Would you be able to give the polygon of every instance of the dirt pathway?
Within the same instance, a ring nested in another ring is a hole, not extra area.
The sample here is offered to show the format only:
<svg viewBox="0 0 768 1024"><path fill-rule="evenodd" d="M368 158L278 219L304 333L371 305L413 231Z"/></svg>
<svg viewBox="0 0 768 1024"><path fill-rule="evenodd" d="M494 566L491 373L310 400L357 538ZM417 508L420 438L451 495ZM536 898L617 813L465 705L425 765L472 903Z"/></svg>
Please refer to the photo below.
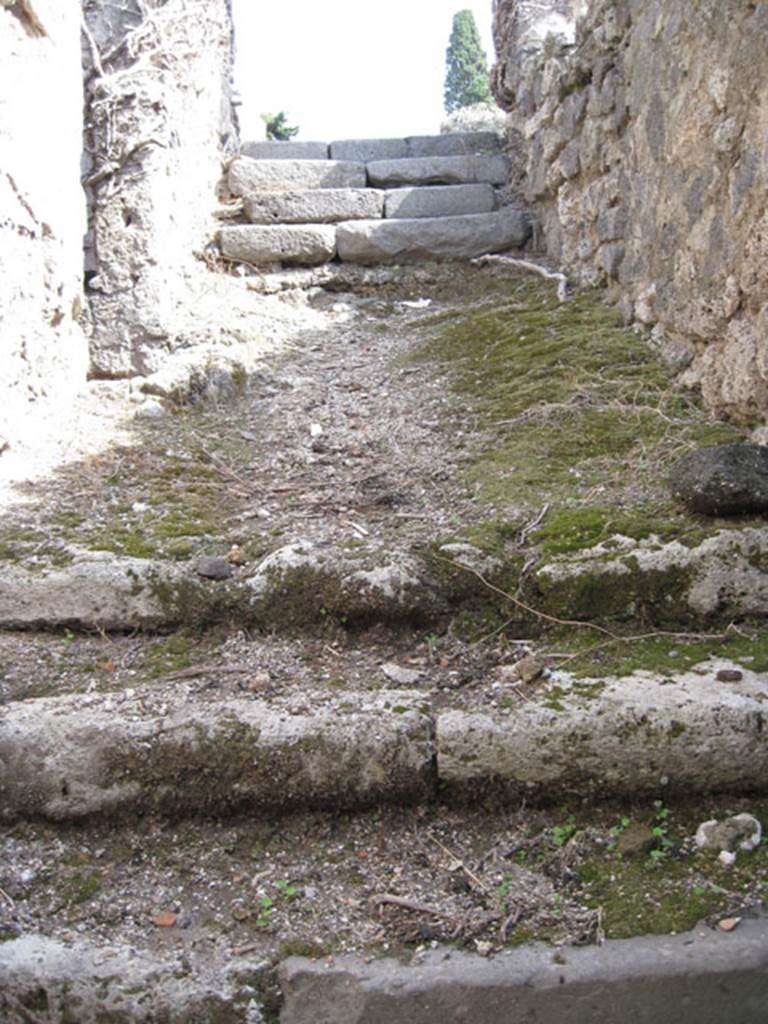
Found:
<svg viewBox="0 0 768 1024"><path fill-rule="evenodd" d="M546 554L579 550L623 531L630 537L702 529L670 504L664 484L665 467L684 448L736 434L707 420L691 397L675 392L669 374L593 295L579 295L566 309L549 285L483 269L421 268L387 284L316 290L308 297L324 324L296 333L288 350L251 375L206 376L207 401L170 408L162 419L133 423L134 443L86 457L28 488L27 502L0 521L0 555L8 572L23 568L36 577L71 564L85 550L194 567L198 558L236 553L233 572L244 580L268 553L301 541L322 552L439 551L452 543L525 570ZM487 788L468 804L444 799L438 785L433 802L417 807L299 814L280 819L233 816L222 806L222 821L170 821L156 814L72 825L17 821L0 829L0 938L33 932L152 949L159 955L228 958L240 951L272 962L295 951L319 956L342 950L406 950L409 957L436 941L456 941L483 953L536 936L567 943L686 926L705 915L733 913L768 892L768 860L762 851L730 873L690 842L698 821L734 810L760 811L763 804L738 797L586 806L575 791L566 802L534 811ZM118 717L144 695L165 712L186 701L212 707L234 700L262 700L286 718L345 710L352 696L402 688L418 693L434 714L451 708L509 719L533 700L557 710L561 694L548 672L594 639L578 629L545 632L536 616L510 624L501 595L492 614L477 602L477 586L434 623L369 621L351 630L339 615L267 631L240 620L157 633L6 632L0 638L0 712L43 697L81 700ZM735 634L620 642L573 667L630 670L638 663L688 666L737 653L764 670L763 642L747 623ZM630 634L643 623L621 625Z"/></svg>

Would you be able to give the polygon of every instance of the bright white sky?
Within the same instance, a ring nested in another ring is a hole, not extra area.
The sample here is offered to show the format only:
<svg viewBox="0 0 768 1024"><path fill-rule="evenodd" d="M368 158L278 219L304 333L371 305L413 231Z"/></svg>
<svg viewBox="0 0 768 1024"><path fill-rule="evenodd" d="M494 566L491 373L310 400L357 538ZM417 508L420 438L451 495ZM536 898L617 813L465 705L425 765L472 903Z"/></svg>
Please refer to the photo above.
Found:
<svg viewBox="0 0 768 1024"><path fill-rule="evenodd" d="M335 139L383 137L437 133L444 114L442 105L446 52L454 14L463 9L472 9L490 65L494 62L491 35L492 0L391 0L379 5L366 0L233 0L238 52L236 82L244 105L240 108L242 139L263 138L264 128L260 113L287 110L290 124L300 126L299 139L326 141Z"/></svg>

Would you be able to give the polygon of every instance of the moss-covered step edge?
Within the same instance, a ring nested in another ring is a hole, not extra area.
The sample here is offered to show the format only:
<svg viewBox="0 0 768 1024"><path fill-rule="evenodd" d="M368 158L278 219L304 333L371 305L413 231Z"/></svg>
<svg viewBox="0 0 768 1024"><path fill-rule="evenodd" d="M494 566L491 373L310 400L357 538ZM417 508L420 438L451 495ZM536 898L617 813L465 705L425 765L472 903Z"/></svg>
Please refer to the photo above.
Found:
<svg viewBox="0 0 768 1024"><path fill-rule="evenodd" d="M174 954L99 943L80 938L67 942L34 933L0 944L0 1019L10 1023L50 1020L92 1022L96 1024L148 1024L161 1020L167 1024L249 1024L263 1020L260 990L268 964L239 956L226 961L187 950Z"/></svg>
<svg viewBox="0 0 768 1024"><path fill-rule="evenodd" d="M510 545L485 551L469 543L451 542L414 552L367 545L340 548L297 542L275 550L252 569L240 569L227 581L212 581L198 576L195 564L120 557L105 552L75 551L71 564L34 572L17 565L6 565L0 577L0 628L71 627L108 630L159 629L235 622L272 629L299 629L331 621L351 626L381 622L423 625L444 621L460 612L497 612L514 621L535 620L525 605L554 618L600 623L634 621L664 625L712 624L742 618L764 618L768 609L768 527L718 529L689 545L652 536L636 539L617 534L589 548L536 558Z"/></svg>
<svg viewBox="0 0 768 1024"><path fill-rule="evenodd" d="M302 713L302 704L277 707L256 699L203 700L178 694L170 703L148 688L115 702L111 696L81 695L9 703L0 712L0 821L34 818L76 820L94 816L132 816L154 813L179 816L217 816L245 811L278 812L307 808L358 808L392 802L408 804L431 799L436 787L432 718L422 710L422 695L408 691L383 691L376 694L344 693L343 698L325 698L321 709Z"/></svg>
<svg viewBox="0 0 768 1024"><path fill-rule="evenodd" d="M435 707L427 694L403 689L329 696L325 689L309 711L312 695L271 703L248 697L221 700L179 693L172 702L149 686L120 696L88 694L14 702L0 709L0 821L36 818L75 820L96 816L125 817L153 813L192 817L221 816L247 811L270 816L290 810L356 808L389 803L426 803L440 796L477 799L478 792L547 802L575 795L593 797L712 792L765 792L768 788L768 748L763 735L768 708L768 674L739 669L736 683L718 680L719 664L706 664L672 678L641 672L629 677L583 680L556 672L521 698L518 686L500 706L484 711Z"/></svg>
<svg viewBox="0 0 768 1024"><path fill-rule="evenodd" d="M764 732L768 719L768 675L714 660L673 676L640 671L620 678L576 678L564 672L555 672L528 696L518 688L503 705L484 711L447 710L436 716L437 760L442 795L475 798L480 783L511 799L532 798L544 802L574 794L593 798L719 791L741 792L762 791L768 784L768 750ZM728 667L737 682L719 681L718 671Z"/></svg>

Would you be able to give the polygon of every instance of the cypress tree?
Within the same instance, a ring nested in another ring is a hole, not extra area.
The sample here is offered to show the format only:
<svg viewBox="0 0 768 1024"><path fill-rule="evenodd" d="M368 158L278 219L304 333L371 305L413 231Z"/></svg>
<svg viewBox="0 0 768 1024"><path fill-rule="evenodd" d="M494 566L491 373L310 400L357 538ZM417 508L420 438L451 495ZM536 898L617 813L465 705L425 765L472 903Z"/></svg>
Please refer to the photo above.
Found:
<svg viewBox="0 0 768 1024"><path fill-rule="evenodd" d="M444 107L446 112L450 113L460 108L492 100L491 96L487 63L474 17L470 10L463 10L454 15L451 35L446 53L446 75L444 89Z"/></svg>

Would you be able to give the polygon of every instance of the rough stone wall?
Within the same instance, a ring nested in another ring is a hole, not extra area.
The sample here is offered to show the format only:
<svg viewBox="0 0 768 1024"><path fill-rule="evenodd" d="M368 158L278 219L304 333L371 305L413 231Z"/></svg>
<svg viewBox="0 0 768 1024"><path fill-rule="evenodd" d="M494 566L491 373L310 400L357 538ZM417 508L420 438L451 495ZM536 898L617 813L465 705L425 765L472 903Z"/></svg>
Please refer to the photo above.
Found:
<svg viewBox="0 0 768 1024"><path fill-rule="evenodd" d="M232 29L228 0L85 0L84 7L91 36L86 52L88 112L85 173L90 211L86 282L93 323L91 354L94 375L112 377L152 373L170 352L205 341L206 330L195 316L201 295L210 285L203 264L196 258L214 232L211 221L223 156L237 145L231 105Z"/></svg>
<svg viewBox="0 0 768 1024"><path fill-rule="evenodd" d="M80 323L82 308L82 240L85 229L85 200L80 184L83 106L80 61L80 4L61 0L34 0L24 5L0 0L0 439L12 444L30 414L39 414L50 401L64 401L84 382L87 365L87 340Z"/></svg>
<svg viewBox="0 0 768 1024"><path fill-rule="evenodd" d="M768 212L765 199L768 182L768 4L730 0L593 0L577 24L574 45L551 38L537 47L515 48L515 24L522 2L496 0L498 63L494 78L497 97L528 141L526 196L539 212L549 252L583 280L610 284L622 298L627 316L649 326L666 357L684 371L684 381L699 386L713 411L749 422L768 418Z"/></svg>

